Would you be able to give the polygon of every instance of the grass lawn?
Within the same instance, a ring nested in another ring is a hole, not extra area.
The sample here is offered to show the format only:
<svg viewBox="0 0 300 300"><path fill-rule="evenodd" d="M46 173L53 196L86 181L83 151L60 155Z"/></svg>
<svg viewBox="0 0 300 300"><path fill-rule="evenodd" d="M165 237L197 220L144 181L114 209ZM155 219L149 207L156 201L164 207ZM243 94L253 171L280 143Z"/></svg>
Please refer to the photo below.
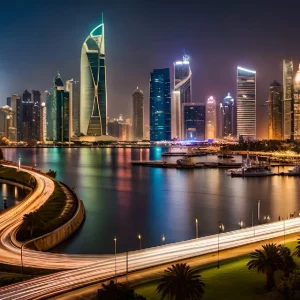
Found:
<svg viewBox="0 0 300 300"><path fill-rule="evenodd" d="M203 299L218 299L227 300L238 299L253 300L251 299L263 300L267 300L267 293L265 289L265 276L255 270L248 271L246 265L250 259L248 255L244 255L231 259L221 261L220 268L217 270L216 263L207 265L199 269L199 273L202 277L205 284L205 293ZM147 299L160 299L160 296L156 293L156 289L160 281L158 280L145 283L134 287L136 293L143 295ZM286 244L293 252L296 245L296 242ZM275 272L276 280L278 280L282 276L282 272ZM296 263L300 266L300 259L294 258Z"/></svg>
<svg viewBox="0 0 300 300"><path fill-rule="evenodd" d="M3 179L18 183L32 188L33 187L35 186L35 178L28 173L23 171L17 171L17 169L15 168L7 167L0 165L0 179Z"/></svg>

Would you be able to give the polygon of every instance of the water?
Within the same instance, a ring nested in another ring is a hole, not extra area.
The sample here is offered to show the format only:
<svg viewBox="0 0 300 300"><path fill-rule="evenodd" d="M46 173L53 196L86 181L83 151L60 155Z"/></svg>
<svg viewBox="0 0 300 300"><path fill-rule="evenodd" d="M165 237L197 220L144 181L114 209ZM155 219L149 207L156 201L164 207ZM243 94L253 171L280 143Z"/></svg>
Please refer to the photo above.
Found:
<svg viewBox="0 0 300 300"><path fill-rule="evenodd" d="M4 155L9 160L17 161L20 155L23 164L34 166L44 171L51 169L57 171L57 178L74 188L84 203L86 211L86 219L83 225L75 235L54 249L57 252L90 254L113 253L114 249L113 236L117 235L117 247L118 251L134 250L139 248L138 234L142 234L142 247L149 247L160 245L163 233L167 243L190 239L195 237L195 217L199 220L199 236L214 234L218 231L218 221L223 222L226 231L238 229L240 219L247 226L251 226L253 213L253 221L257 222L257 200L261 201L261 217L269 215L272 221L277 221L279 216L285 217L294 212L299 213L300 178L279 176L259 178L232 178L226 174L224 169L204 169L186 170L151 168L140 166L131 166L130 160L138 160L161 159L161 153L168 150L160 147L155 147L148 149L113 148L84 148L70 149L66 148L22 149L3 149ZM197 157L196 161L217 161L217 156ZM175 161L179 157L167 159ZM235 157L236 162L242 157ZM280 167L279 171L288 170Z"/></svg>
<svg viewBox="0 0 300 300"><path fill-rule="evenodd" d="M1 183L0 181L0 212L4 209L8 208L18 203L26 196L26 191L13 185L5 184L7 183Z"/></svg>

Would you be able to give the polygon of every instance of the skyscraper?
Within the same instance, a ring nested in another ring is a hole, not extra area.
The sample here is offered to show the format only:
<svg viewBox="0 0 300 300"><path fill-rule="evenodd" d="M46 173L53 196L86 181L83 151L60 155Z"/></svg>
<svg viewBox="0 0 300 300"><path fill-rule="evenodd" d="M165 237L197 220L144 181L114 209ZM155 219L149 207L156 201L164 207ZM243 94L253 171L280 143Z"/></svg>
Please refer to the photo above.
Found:
<svg viewBox="0 0 300 300"><path fill-rule="evenodd" d="M72 79L71 80L67 80L65 86L67 92L69 92L69 127L70 137L74 136L79 136L80 132L80 85L79 81L76 81Z"/></svg>
<svg viewBox="0 0 300 300"><path fill-rule="evenodd" d="M292 117L293 110L292 106L293 92L293 61L291 60L284 59L283 62L283 139L291 139L292 137L292 121L293 115Z"/></svg>
<svg viewBox="0 0 300 300"><path fill-rule="evenodd" d="M15 128L16 134L16 140L19 141L21 140L22 118L21 120L21 97L17 94L13 94L10 98L9 96L10 101L10 105L12 109L12 127Z"/></svg>
<svg viewBox="0 0 300 300"><path fill-rule="evenodd" d="M142 90L138 89L138 86L137 89L133 92L132 96L133 100L133 128L133 140L142 140L144 136L144 95Z"/></svg>
<svg viewBox="0 0 300 300"><path fill-rule="evenodd" d="M207 137L205 135L206 113L206 107L205 103L199 103L184 103L182 106L183 110L183 114L182 127L183 137L181 137L185 140L203 140Z"/></svg>
<svg viewBox="0 0 300 300"><path fill-rule="evenodd" d="M168 67L164 69L154 69L151 74L150 85L150 141L156 141L171 140L171 114L170 79L170 71Z"/></svg>
<svg viewBox="0 0 300 300"><path fill-rule="evenodd" d="M80 84L80 130L84 135L93 136L107 135L107 103L106 80L105 51L104 36L104 25L103 23L94 28L84 42L82 47L81 56L81 66L80 73L81 71Z"/></svg>
<svg viewBox="0 0 300 300"><path fill-rule="evenodd" d="M40 124L40 119L41 101L41 93L38 91L32 90L33 103L32 122L32 132L31 134L33 139L36 139L38 142L40 139L40 129L41 131Z"/></svg>
<svg viewBox="0 0 300 300"><path fill-rule="evenodd" d="M241 136L245 139L256 139L256 71L246 69L241 67L237 67L237 136L239 137Z"/></svg>
<svg viewBox="0 0 300 300"><path fill-rule="evenodd" d="M49 141L53 141L53 111L52 113L53 107L53 89L51 89L50 92L48 90L44 91L43 96L42 94L43 100L44 104L45 102L46 112L46 134L45 139Z"/></svg>
<svg viewBox="0 0 300 300"><path fill-rule="evenodd" d="M235 114L234 107L234 100L231 96L229 92L228 95L224 98L222 106L223 112L223 137L234 136L235 134L235 122L234 118Z"/></svg>
<svg viewBox="0 0 300 300"><path fill-rule="evenodd" d="M293 138L295 141L299 141L300 139L300 65L299 63L299 68L296 74L294 82L293 105Z"/></svg>
<svg viewBox="0 0 300 300"><path fill-rule="evenodd" d="M185 103L192 103L192 93L191 78L192 74L190 66L190 58L188 55L184 55L182 61L176 61L174 64L174 91L172 94L172 138L176 138L181 139L184 134L181 130L182 130L182 105Z"/></svg>
<svg viewBox="0 0 300 300"><path fill-rule="evenodd" d="M267 104L268 104L268 138L270 139L277 140L281 140L282 138L282 87L277 81L273 81L270 85L269 90L269 96Z"/></svg>
<svg viewBox="0 0 300 300"><path fill-rule="evenodd" d="M40 118L40 138L39 140L43 143L45 143L47 135L46 136L47 130L46 112L46 110L47 110L45 101L41 103Z"/></svg>
<svg viewBox="0 0 300 300"><path fill-rule="evenodd" d="M32 138L32 134L33 116L33 108L34 104L32 99L32 95L26 90L25 90L22 96L22 101L21 105L22 115L21 120L22 118L21 141L31 142Z"/></svg>
<svg viewBox="0 0 300 300"><path fill-rule="evenodd" d="M216 103L215 99L211 96L210 96L207 101L206 108L206 136L205 134L206 139L215 139L216 137Z"/></svg>

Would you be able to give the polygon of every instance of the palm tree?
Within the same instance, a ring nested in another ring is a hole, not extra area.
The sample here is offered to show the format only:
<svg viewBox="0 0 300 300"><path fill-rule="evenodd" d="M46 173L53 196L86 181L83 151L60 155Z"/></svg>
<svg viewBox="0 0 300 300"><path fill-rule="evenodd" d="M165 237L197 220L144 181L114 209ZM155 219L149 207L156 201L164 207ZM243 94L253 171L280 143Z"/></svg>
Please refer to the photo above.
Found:
<svg viewBox="0 0 300 300"><path fill-rule="evenodd" d="M298 257L299 259L300 257L300 238L298 238L297 241L297 245L295 250L293 254L294 255Z"/></svg>
<svg viewBox="0 0 300 300"><path fill-rule="evenodd" d="M272 243L273 244L267 244L262 246L263 250L255 250L255 252L251 253L250 256L252 258L247 264L249 270L256 268L258 272L263 273L266 277L266 281L267 281L266 285L269 290L273 288L275 285L274 273L278 270L283 269L283 262L280 249L276 244Z"/></svg>
<svg viewBox="0 0 300 300"><path fill-rule="evenodd" d="M189 300L196 300L201 299L204 293L204 288L205 284L202 282L201 275L197 274L197 270L192 270L186 263L182 263L173 265L163 272L165 272L162 278L161 283L158 285L157 290L158 293L162 293L162 299Z"/></svg>
<svg viewBox="0 0 300 300"><path fill-rule="evenodd" d="M282 245L278 245L278 248L280 251L282 262L282 268L281 268L284 272L284 276L288 278L289 274L293 272L293 271L296 267L296 263L295 263L291 254L291 250L289 248Z"/></svg>

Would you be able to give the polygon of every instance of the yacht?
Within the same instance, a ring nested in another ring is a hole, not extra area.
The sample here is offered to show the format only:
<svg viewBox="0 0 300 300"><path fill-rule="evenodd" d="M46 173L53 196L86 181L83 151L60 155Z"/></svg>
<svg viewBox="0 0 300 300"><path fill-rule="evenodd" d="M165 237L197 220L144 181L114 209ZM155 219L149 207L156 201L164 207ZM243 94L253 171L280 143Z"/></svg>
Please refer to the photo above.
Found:
<svg viewBox="0 0 300 300"><path fill-rule="evenodd" d="M296 166L292 169L287 171L289 172L284 174L286 175L291 176L300 176L300 164L296 164Z"/></svg>
<svg viewBox="0 0 300 300"><path fill-rule="evenodd" d="M266 166L263 165L259 166L253 166L243 167L240 169L233 171L231 171L230 175L233 177L260 177L271 176L275 175L271 170L269 166Z"/></svg>

